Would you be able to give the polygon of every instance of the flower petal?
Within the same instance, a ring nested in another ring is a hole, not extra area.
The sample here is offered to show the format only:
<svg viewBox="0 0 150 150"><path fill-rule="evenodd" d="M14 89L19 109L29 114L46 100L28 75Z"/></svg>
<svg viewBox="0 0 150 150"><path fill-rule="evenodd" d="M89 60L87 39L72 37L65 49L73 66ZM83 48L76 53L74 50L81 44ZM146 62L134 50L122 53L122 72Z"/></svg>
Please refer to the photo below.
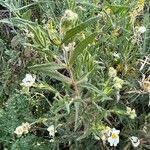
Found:
<svg viewBox="0 0 150 150"><path fill-rule="evenodd" d="M113 145L116 146L117 146L117 145L119 142L119 137L115 139Z"/></svg>
<svg viewBox="0 0 150 150"><path fill-rule="evenodd" d="M115 134L119 134L120 132L120 130L115 130L114 132Z"/></svg>
<svg viewBox="0 0 150 150"><path fill-rule="evenodd" d="M113 146L114 142L114 138L113 140L110 136L108 139L108 141L110 144L110 146Z"/></svg>

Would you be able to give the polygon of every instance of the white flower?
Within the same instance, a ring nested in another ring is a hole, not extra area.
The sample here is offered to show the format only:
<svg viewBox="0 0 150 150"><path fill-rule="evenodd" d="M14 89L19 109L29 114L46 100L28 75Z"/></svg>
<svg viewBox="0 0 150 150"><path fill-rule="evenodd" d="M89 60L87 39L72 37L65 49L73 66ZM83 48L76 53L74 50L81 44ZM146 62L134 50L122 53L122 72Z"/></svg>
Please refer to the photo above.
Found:
<svg viewBox="0 0 150 150"><path fill-rule="evenodd" d="M115 77L113 81L114 81L114 87L119 90L120 89L121 89L124 82L123 80L118 77Z"/></svg>
<svg viewBox="0 0 150 150"><path fill-rule="evenodd" d="M113 54L114 57L118 59L120 58L120 54L115 51Z"/></svg>
<svg viewBox="0 0 150 150"><path fill-rule="evenodd" d="M130 107L127 107L127 115L129 115L131 119L135 119L135 117L137 117L135 110L136 109L132 109L132 111Z"/></svg>
<svg viewBox="0 0 150 150"><path fill-rule="evenodd" d="M35 82L36 76L34 74L33 76L30 74L26 74L25 78L23 79L21 85L27 87L31 87Z"/></svg>
<svg viewBox="0 0 150 150"><path fill-rule="evenodd" d="M109 77L113 78L116 77L117 73L117 72L113 67L109 67L109 72L108 73Z"/></svg>
<svg viewBox="0 0 150 150"><path fill-rule="evenodd" d="M27 121L26 123L22 123L23 131L26 135L28 133L30 128L31 128L29 123Z"/></svg>
<svg viewBox="0 0 150 150"><path fill-rule="evenodd" d="M22 126L18 126L14 132L16 134L19 136L21 136L23 134L24 130Z"/></svg>
<svg viewBox="0 0 150 150"><path fill-rule="evenodd" d="M133 136L129 138L131 140L132 144L134 147L138 147L138 146L140 143L140 139L137 137Z"/></svg>
<svg viewBox="0 0 150 150"><path fill-rule="evenodd" d="M54 136L57 131L55 130L54 125L52 125L48 127L47 130L48 131L50 136Z"/></svg>
<svg viewBox="0 0 150 150"><path fill-rule="evenodd" d="M119 136L120 130L116 130L114 127L111 132L111 135L108 139L109 144L110 142L110 146L117 146L117 145L119 142Z"/></svg>
<svg viewBox="0 0 150 150"><path fill-rule="evenodd" d="M146 32L147 29L143 26L142 26L138 28L138 30L141 34L142 33Z"/></svg>

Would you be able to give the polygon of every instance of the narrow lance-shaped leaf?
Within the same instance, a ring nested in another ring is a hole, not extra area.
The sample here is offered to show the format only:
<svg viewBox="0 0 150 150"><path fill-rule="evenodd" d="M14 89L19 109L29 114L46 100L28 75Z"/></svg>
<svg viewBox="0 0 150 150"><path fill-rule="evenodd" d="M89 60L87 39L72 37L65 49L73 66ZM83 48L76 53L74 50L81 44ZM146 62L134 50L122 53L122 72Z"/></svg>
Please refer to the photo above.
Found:
<svg viewBox="0 0 150 150"><path fill-rule="evenodd" d="M30 24L30 25L34 25L34 26L37 24L31 21L19 18L15 17L12 18L11 19L9 18L5 18L0 20L0 23L4 23L10 25L11 26L20 27L24 26L25 27Z"/></svg>
<svg viewBox="0 0 150 150"><path fill-rule="evenodd" d="M92 43L95 38L97 34L98 33L94 33L92 34L88 37L79 43L74 50L70 59L70 64L72 65L74 61L75 61L79 54L80 55L81 54L88 45L88 44Z"/></svg>
<svg viewBox="0 0 150 150"><path fill-rule="evenodd" d="M78 86L88 89L89 91L93 91L101 95L102 94L103 94L101 90L100 90L96 87L90 83L86 82L88 83L84 83L78 84Z"/></svg>
<svg viewBox="0 0 150 150"><path fill-rule="evenodd" d="M75 124L74 131L76 131L77 127L77 125L79 113L80 102L78 101L79 102L74 102L75 112Z"/></svg>
<svg viewBox="0 0 150 150"><path fill-rule="evenodd" d="M36 72L40 72L52 77L52 78L56 78L55 79L69 84L71 83L71 79L69 77L65 76L57 71L57 69L61 69L66 67L62 66L60 66L53 63L49 64L45 64L37 65L29 67L29 69L35 70Z"/></svg>
<svg viewBox="0 0 150 150"><path fill-rule="evenodd" d="M30 68L28 69L30 69L39 70L37 69L44 70L54 70L63 69L67 66L64 64L59 64L52 62L50 63L44 64L40 64L28 67Z"/></svg>
<svg viewBox="0 0 150 150"><path fill-rule="evenodd" d="M72 105L73 101L68 101L70 102L65 102L66 109L68 114L70 114L71 107L71 103Z"/></svg>
<svg viewBox="0 0 150 150"><path fill-rule="evenodd" d="M37 84L32 85L35 87L42 90L46 90L50 91L54 93L59 93L55 88L48 84L44 82L41 82Z"/></svg>
<svg viewBox="0 0 150 150"><path fill-rule="evenodd" d="M72 38L78 33L82 31L90 25L95 23L96 21L100 19L100 16L96 16L96 17L91 18L79 25L73 28L66 32L66 35L65 35L62 43L67 42L68 42L69 39Z"/></svg>
<svg viewBox="0 0 150 150"><path fill-rule="evenodd" d="M34 27L34 26L28 24L28 27L30 31L34 34L34 38L36 42L37 43L43 47L46 47L46 41L44 33L40 28L39 26Z"/></svg>

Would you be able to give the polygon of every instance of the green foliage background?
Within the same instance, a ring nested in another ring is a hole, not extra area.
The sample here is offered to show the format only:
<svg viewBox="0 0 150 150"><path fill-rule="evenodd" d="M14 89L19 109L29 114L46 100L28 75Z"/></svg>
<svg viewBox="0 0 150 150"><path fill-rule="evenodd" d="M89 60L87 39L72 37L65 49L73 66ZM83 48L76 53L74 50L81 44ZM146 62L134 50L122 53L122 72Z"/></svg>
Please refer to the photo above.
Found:
<svg viewBox="0 0 150 150"><path fill-rule="evenodd" d="M101 139L97 140L95 137L101 138L101 131L104 126L114 127L120 130L120 142L117 147L112 149L118 150L134 149L129 139L130 136L136 136L141 139L141 143L138 149L150 149L150 110L149 106L150 92L149 62L150 32L150 4L149 0L116 0L112 1L106 0L33 0L0 0L0 5L1 9L0 14L0 92L0 149L17 150L46 150L51 149L62 150L66 149L73 150L106 150L112 150L108 143L104 144ZM20 85L26 73L36 74L36 83L30 89L30 93L25 93ZM63 16L66 9L69 9L78 14L78 20L68 27L64 25L65 30L61 31L60 29L63 24ZM113 80L108 75L109 67L113 67L117 70L117 74L124 82L123 87L119 90L115 89ZM29 133L18 138L13 131L24 122L28 122L33 124ZM126 107L130 107L136 111L137 117L132 120L126 113ZM47 129L49 125L55 125L57 132L53 138L49 136ZM138 35L136 29L137 26L145 26L147 30L145 33ZM67 53L64 48L75 41L75 46ZM119 53L119 58L114 56L114 53Z"/></svg>

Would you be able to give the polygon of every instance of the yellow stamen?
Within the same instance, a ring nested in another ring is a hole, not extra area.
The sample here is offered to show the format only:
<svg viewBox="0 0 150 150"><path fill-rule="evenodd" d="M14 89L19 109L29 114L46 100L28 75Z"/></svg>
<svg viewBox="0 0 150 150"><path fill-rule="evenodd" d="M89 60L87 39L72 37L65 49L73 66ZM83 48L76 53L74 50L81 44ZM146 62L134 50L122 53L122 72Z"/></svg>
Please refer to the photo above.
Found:
<svg viewBox="0 0 150 150"><path fill-rule="evenodd" d="M117 134L113 133L112 133L111 137L113 138L111 139L115 139L119 136Z"/></svg>

